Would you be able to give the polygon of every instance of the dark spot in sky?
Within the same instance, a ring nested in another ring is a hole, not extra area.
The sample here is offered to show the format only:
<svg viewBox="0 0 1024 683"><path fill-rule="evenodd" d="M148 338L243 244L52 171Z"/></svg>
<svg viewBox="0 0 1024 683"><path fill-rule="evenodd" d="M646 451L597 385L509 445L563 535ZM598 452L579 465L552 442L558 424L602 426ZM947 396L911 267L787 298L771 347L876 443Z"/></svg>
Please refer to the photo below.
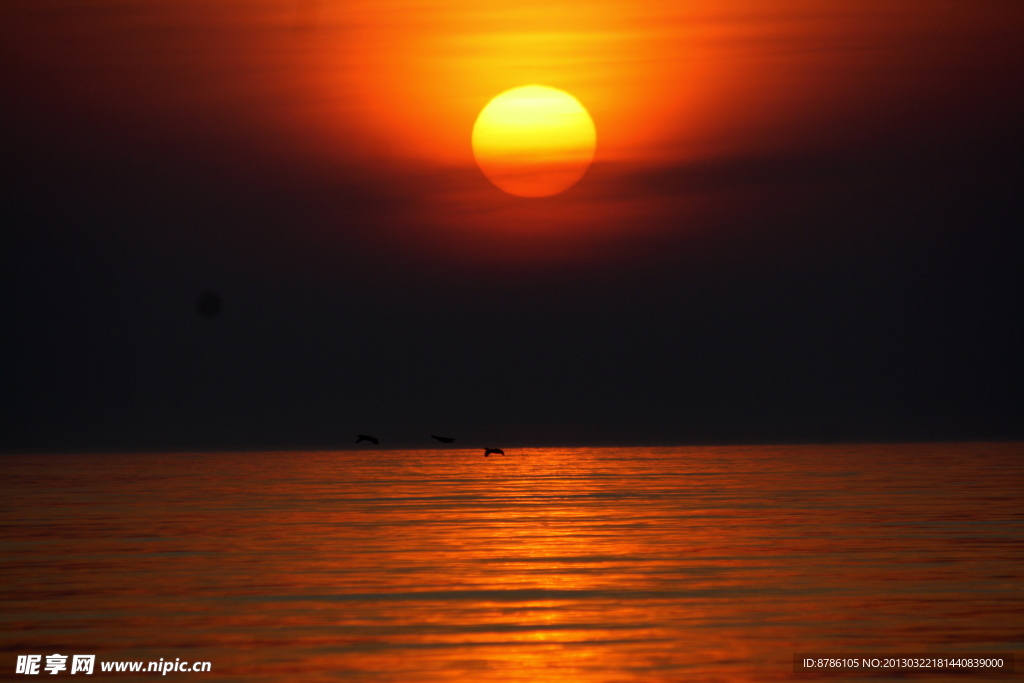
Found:
<svg viewBox="0 0 1024 683"><path fill-rule="evenodd" d="M204 291L198 298L196 302L196 308L200 315L206 318L216 318L221 314L223 306L220 296L214 292L210 291Z"/></svg>

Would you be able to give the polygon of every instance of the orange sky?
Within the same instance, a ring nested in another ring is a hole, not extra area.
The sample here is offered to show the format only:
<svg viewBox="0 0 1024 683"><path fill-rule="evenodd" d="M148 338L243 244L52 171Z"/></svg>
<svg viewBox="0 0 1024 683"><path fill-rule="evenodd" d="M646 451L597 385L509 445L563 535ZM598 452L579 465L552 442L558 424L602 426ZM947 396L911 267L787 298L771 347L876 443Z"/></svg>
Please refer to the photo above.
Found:
<svg viewBox="0 0 1024 683"><path fill-rule="evenodd" d="M530 83L546 84L571 92L593 113L599 136L598 160L667 160L777 148L859 111L871 116L896 92L923 93L956 78L948 69L965 57L990 59L986 45L992 37L1011 32L1012 3L995 0L973 3L938 0L853 1L751 0L671 2L589 1L479 3L448 1L214 0L95 0L74 4L44 0L5 3L7 55L43 80L36 89L74 93L114 112L138 109L151 118L154 110L238 130L259 131L268 145L299 146L345 159L358 147L364 154L459 165L472 162L468 136L477 113L491 97L509 88Z"/></svg>
<svg viewBox="0 0 1024 683"><path fill-rule="evenodd" d="M87 116L143 138L154 136L195 147L226 145L271 165L295 164L311 175L342 169L344 177L395 193L403 207L395 221L431 223L397 239L458 240L481 229L574 235L664 225L665 202L672 204L673 225L686 225L700 200L679 202L680 189L652 191L644 173L701 164L824 153L943 146L951 136L970 146L971 132L1012 125L1013 111L981 98L999 90L985 80L1000 64L1017 63L1013 0L830 0L693 0L685 3L629 0L481 3L458 0L261 0L84 0L71 6L58 0L17 0L2 7L9 88L26 109L51 118ZM498 92L534 82L570 91L590 111L597 129L596 163L556 208L506 204L475 168L470 142L473 123L481 108Z"/></svg>

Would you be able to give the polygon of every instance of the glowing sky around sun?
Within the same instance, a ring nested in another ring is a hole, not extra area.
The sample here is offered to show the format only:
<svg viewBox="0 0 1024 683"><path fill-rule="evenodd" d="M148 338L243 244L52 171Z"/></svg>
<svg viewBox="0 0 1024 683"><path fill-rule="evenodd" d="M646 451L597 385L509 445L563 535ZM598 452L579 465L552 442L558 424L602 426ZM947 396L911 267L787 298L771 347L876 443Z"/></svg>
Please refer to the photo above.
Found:
<svg viewBox="0 0 1024 683"><path fill-rule="evenodd" d="M1008 43L999 33L1011 30L1006 2L965 3L959 0L894 0L890 2L783 0L666 1L576 0L476 3L465 0L353 0L267 0L255 4L246 0L84 0L71 7L59 0L16 0L5 4L6 47L38 85L24 92L60 107L70 99L145 125L165 121L164 129L198 127L276 149L346 162L371 158L408 159L449 166L474 166L469 134L480 110L499 92L537 82L569 92L585 104L601 137L594 163L621 161L673 164L692 159L797 149L842 135L871 137L871 128L892 117L892 102L927 99L949 89L949 79L1000 57L988 52Z"/></svg>

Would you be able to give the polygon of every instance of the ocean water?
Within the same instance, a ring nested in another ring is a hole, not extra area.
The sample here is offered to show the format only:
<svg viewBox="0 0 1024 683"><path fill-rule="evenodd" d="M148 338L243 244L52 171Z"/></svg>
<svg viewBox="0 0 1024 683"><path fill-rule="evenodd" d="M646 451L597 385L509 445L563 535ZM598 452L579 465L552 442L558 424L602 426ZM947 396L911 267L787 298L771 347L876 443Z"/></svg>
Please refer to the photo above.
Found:
<svg viewBox="0 0 1024 683"><path fill-rule="evenodd" d="M14 678L17 655L96 654L97 660L210 661L211 673L169 673L170 678L239 681L510 682L771 681L792 679L794 652L1012 652L1024 654L1024 443L921 445L522 449L484 459L480 450L463 450L0 456L0 578L0 676ZM102 673L119 681L152 680L156 674Z"/></svg>

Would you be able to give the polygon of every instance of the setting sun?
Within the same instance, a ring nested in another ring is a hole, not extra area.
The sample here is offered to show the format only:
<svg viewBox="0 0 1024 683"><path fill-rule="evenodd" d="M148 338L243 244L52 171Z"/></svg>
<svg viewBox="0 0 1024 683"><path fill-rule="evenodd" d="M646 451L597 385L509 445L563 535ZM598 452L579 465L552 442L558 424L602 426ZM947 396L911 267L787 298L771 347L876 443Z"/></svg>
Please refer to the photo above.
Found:
<svg viewBox="0 0 1024 683"><path fill-rule="evenodd" d="M493 98L481 111L473 128L472 139L473 152L480 169L492 183L509 194L525 197L541 197L555 195L574 185L585 173L593 159L596 145L596 130L588 111L570 94L551 87L532 85L509 90Z"/></svg>

